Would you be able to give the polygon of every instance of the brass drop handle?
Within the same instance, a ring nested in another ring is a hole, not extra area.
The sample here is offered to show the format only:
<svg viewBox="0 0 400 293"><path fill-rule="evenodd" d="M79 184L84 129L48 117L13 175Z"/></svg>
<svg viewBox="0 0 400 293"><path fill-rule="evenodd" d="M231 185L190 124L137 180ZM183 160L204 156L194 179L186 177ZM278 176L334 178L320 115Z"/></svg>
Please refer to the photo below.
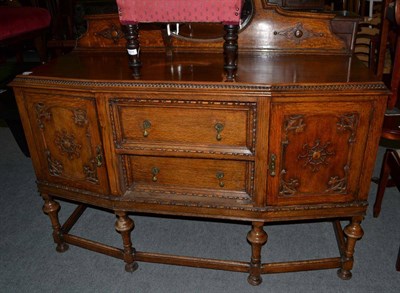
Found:
<svg viewBox="0 0 400 293"><path fill-rule="evenodd" d="M223 131L224 127L225 126L221 123L216 123L214 127L217 132L216 138L219 142L220 141L222 140L222 136L221 132Z"/></svg>
<svg viewBox="0 0 400 293"><path fill-rule="evenodd" d="M96 161L97 167L101 167L103 164L103 155L102 151L101 146L98 145L96 148Z"/></svg>
<svg viewBox="0 0 400 293"><path fill-rule="evenodd" d="M270 173L270 176L274 177L276 174L276 156L275 154L271 154L270 157L269 164L268 168Z"/></svg>
<svg viewBox="0 0 400 293"><path fill-rule="evenodd" d="M154 166L151 170L152 176L153 174L152 181L155 182L158 180L157 175L158 175L160 171L159 168L155 167Z"/></svg>
<svg viewBox="0 0 400 293"><path fill-rule="evenodd" d="M149 133L149 129L151 128L151 122L148 120L144 120L143 123L143 135L144 137L148 137Z"/></svg>
<svg viewBox="0 0 400 293"><path fill-rule="evenodd" d="M219 185L220 187L224 187L224 185L225 185L223 181L222 181L224 177L224 173L220 171L219 170L216 174L216 177L219 181Z"/></svg>

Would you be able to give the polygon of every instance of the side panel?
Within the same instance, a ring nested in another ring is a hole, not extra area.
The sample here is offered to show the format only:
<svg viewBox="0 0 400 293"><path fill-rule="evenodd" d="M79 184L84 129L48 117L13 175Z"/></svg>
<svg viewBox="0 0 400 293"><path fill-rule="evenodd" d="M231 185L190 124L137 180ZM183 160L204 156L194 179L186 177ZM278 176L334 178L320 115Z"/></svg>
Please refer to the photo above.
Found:
<svg viewBox="0 0 400 293"><path fill-rule="evenodd" d="M97 119L95 100L91 97L74 94L47 94L39 92L27 91L23 95L29 121L40 166L35 166L38 178L50 183L102 193L108 192L107 174L103 157L103 151Z"/></svg>

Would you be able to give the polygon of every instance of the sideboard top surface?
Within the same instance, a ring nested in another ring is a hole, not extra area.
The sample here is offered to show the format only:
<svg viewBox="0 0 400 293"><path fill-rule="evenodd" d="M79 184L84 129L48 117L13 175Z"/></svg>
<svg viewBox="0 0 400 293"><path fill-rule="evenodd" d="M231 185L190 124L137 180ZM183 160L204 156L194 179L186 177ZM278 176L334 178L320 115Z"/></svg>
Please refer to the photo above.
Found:
<svg viewBox="0 0 400 293"><path fill-rule="evenodd" d="M174 84L180 87L187 85L200 84L214 85L233 88L245 85L252 87L285 87L289 89L297 85L339 85L350 88L356 85L374 85L372 89L386 90L385 86L355 57L336 55L290 55L268 54L240 54L238 60L238 70L235 82L224 82L223 53L173 53L170 57L166 54L148 52L141 55L142 62L141 77L135 79L128 65L128 59L125 52L82 52L76 51L33 69L31 73L26 73L17 77L11 85L16 86L23 86L27 83L49 83L73 81L83 86L131 87L143 84Z"/></svg>

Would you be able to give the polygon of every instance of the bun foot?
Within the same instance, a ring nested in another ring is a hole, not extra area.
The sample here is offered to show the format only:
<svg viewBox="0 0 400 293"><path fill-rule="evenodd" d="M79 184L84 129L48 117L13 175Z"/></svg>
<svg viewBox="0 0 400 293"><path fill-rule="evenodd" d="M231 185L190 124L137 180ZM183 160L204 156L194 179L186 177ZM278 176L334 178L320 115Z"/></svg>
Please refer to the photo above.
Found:
<svg viewBox="0 0 400 293"><path fill-rule="evenodd" d="M340 268L337 272L338 277L342 279L343 280L350 280L352 277L352 273L349 271L341 269Z"/></svg>
<svg viewBox="0 0 400 293"><path fill-rule="evenodd" d="M68 244L64 243L60 244L58 244L56 248L56 251L60 253L62 253L68 250L69 248Z"/></svg>
<svg viewBox="0 0 400 293"><path fill-rule="evenodd" d="M132 273L133 272L137 270L138 269L138 265L137 262L132 262L134 263L126 264L125 267L125 271L128 272Z"/></svg>
<svg viewBox="0 0 400 293"><path fill-rule="evenodd" d="M255 276L249 275L247 279L247 280L250 285L257 286L262 283L262 278L259 276Z"/></svg>

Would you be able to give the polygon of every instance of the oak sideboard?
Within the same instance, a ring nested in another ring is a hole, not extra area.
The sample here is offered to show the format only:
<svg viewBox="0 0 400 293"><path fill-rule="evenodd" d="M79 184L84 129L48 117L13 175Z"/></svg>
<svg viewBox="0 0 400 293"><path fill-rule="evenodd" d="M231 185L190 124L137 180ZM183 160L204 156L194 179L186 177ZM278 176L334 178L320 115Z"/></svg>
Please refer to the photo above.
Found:
<svg viewBox="0 0 400 293"><path fill-rule="evenodd" d="M144 37L159 34L156 30L143 31L140 78L133 78L124 50L81 48L15 78L13 86L37 178L38 189L44 200L43 210L50 218L57 250L63 252L72 244L124 260L126 271L135 271L138 262L150 262L247 272L250 285L261 284L261 274L307 270L338 268L339 278L350 279L355 242L363 236L362 221L368 206L368 195L388 92L385 86L351 53L356 22L333 14L291 13L261 1L254 1L253 19L239 34L239 51L236 76L233 82L224 81L223 58L218 45L204 48L183 46L185 40L177 38L170 41L168 52L153 50ZM172 216L244 221L249 223L249 261L222 260L136 251L130 237L134 226L130 212ZM263 227L272 222L315 220L332 220L340 252L337 257L265 264L261 258L261 249L268 239ZM117 215L115 227L122 237L122 248L113 247L74 235L69 231L88 205L110 210ZM97 29L96 39L106 36L106 42L118 42L118 19L110 16L101 18L114 34L106 35L96 22L87 30ZM64 225L58 220L59 200L76 202L78 207ZM263 32L261 24L266 24L265 40L255 31ZM274 29L273 23L279 23L281 30ZM342 228L341 220L349 220Z"/></svg>

